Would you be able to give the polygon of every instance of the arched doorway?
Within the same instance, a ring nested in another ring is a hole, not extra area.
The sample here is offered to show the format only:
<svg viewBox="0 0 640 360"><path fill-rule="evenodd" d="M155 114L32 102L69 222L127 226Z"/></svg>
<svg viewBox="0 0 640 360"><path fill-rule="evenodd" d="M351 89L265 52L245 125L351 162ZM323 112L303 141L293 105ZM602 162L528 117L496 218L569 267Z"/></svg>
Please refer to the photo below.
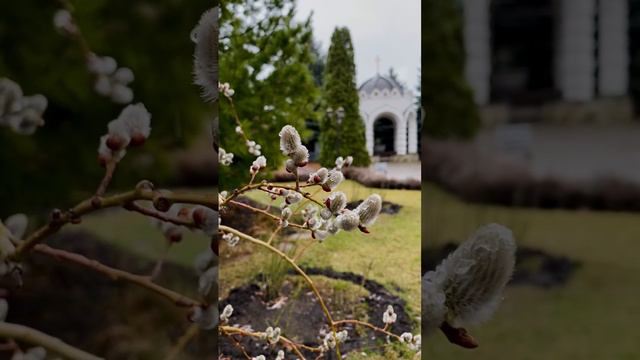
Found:
<svg viewBox="0 0 640 360"><path fill-rule="evenodd" d="M374 148L373 155L378 156L390 156L395 154L395 126L394 121L387 117L380 117L374 121Z"/></svg>

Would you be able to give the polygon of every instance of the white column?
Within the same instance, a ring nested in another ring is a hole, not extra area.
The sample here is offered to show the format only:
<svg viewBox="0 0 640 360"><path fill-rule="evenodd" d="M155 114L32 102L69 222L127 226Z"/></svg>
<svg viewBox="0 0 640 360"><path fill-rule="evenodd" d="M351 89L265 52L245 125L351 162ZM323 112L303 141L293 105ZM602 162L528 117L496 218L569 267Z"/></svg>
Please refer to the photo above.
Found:
<svg viewBox="0 0 640 360"><path fill-rule="evenodd" d="M365 119L365 130L366 144L367 150L370 156L373 156L374 144L374 133L373 124L374 120L372 119L367 119L369 118Z"/></svg>
<svg viewBox="0 0 640 360"><path fill-rule="evenodd" d="M406 120L400 116L396 115L394 121L396 129L395 146L395 151L397 155L403 155L407 154L407 140L406 142L407 134L407 127Z"/></svg>
<svg viewBox="0 0 640 360"><path fill-rule="evenodd" d="M490 28L489 8L490 0L464 0L463 6L464 18L464 44L466 55L466 62L465 75L468 83L474 92L474 98L477 104L482 105L489 103L490 89L491 59Z"/></svg>
<svg viewBox="0 0 640 360"><path fill-rule="evenodd" d="M417 129L416 113L409 113L408 116L408 154L416 154L418 149L417 148L418 137L419 135Z"/></svg>
<svg viewBox="0 0 640 360"><path fill-rule="evenodd" d="M595 35L595 0L560 0L558 10L556 49L556 83L564 99L571 101L587 101L593 98L595 83L594 79L595 75L595 43L594 39ZM602 0L605 2L610 0Z"/></svg>
<svg viewBox="0 0 640 360"><path fill-rule="evenodd" d="M626 94L628 89L628 68L629 64L628 43L628 0L599 0L599 28L598 51L599 79L598 84L599 94L603 96L621 96Z"/></svg>

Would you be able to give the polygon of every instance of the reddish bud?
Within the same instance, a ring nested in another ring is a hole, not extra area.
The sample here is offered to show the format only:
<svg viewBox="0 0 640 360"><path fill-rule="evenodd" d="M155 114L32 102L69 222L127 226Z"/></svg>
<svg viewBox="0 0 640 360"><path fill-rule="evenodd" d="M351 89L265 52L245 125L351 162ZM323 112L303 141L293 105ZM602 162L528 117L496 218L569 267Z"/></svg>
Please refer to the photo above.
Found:
<svg viewBox="0 0 640 360"><path fill-rule="evenodd" d="M146 136L143 134L139 132L134 132L131 136L130 145L133 146L139 146L144 144L146 140Z"/></svg>
<svg viewBox="0 0 640 360"><path fill-rule="evenodd" d="M201 226L205 223L206 219L206 215L205 210L204 208L196 208L192 213L192 217L194 222L196 226L200 227Z"/></svg>
<svg viewBox="0 0 640 360"><path fill-rule="evenodd" d="M117 151L122 149L127 146L127 143L125 139L119 136L113 134L108 136L106 143L107 147L113 151Z"/></svg>

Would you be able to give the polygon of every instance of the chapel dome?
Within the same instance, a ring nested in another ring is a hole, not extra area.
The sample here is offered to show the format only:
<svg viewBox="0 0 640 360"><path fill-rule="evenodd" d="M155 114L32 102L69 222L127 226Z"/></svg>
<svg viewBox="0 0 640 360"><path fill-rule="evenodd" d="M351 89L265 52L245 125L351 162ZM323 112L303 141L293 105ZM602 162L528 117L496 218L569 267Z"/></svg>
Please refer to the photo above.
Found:
<svg viewBox="0 0 640 360"><path fill-rule="evenodd" d="M377 75L367 80L361 84L358 90L359 92L363 92L367 94L371 94L375 90L381 92L385 89L390 92L395 88L402 96L404 93L404 89L402 85L396 81L389 77L377 74Z"/></svg>

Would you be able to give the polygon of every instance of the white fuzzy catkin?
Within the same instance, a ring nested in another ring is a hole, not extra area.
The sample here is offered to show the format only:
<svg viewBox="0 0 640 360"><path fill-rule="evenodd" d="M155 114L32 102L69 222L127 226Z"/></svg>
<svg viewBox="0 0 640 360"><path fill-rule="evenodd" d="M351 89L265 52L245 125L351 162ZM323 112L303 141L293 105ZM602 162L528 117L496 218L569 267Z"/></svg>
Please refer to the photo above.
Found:
<svg viewBox="0 0 640 360"><path fill-rule="evenodd" d="M340 171L336 170L332 170L328 172L327 178L323 185L329 190L332 190L336 188L344 179L344 175Z"/></svg>
<svg viewBox="0 0 640 360"><path fill-rule="evenodd" d="M308 163L309 159L309 154L308 149L303 145L301 145L290 154L291 158L296 166L302 167L306 165Z"/></svg>
<svg viewBox="0 0 640 360"><path fill-rule="evenodd" d="M22 239L26 231L28 224L28 219L26 215L21 213L17 213L10 216L6 219L4 223L7 228L11 233L15 239Z"/></svg>
<svg viewBox="0 0 640 360"><path fill-rule="evenodd" d="M336 222L339 228L346 231L350 231L356 229L359 224L359 219L358 215L354 212L350 210L345 210L336 218Z"/></svg>
<svg viewBox="0 0 640 360"><path fill-rule="evenodd" d="M366 199L354 210L358 215L360 219L360 223L363 225L369 225L373 223L378 216L382 208L382 200L379 194L372 194Z"/></svg>
<svg viewBox="0 0 640 360"><path fill-rule="evenodd" d="M138 135L148 138L150 134L151 129L150 125L151 115L143 103L138 103L133 105L129 105L122 110L116 121L121 121L131 137Z"/></svg>
<svg viewBox="0 0 640 360"><path fill-rule="evenodd" d="M345 208L347 204L347 198L344 192L338 191L331 193L325 202L329 210L334 214L336 214Z"/></svg>
<svg viewBox="0 0 640 360"><path fill-rule="evenodd" d="M233 313L234 309L232 305L229 304L225 306L221 315L220 316L220 320L223 322L227 322Z"/></svg>
<svg viewBox="0 0 640 360"><path fill-rule="evenodd" d="M323 167L312 173L311 173L307 182L311 184L321 184L325 182L327 178L329 172L327 168Z"/></svg>
<svg viewBox="0 0 640 360"><path fill-rule="evenodd" d="M219 93L218 88L218 43L219 21L219 7L215 7L205 12L201 17L197 25L192 32L192 40L196 43L194 55L194 83L202 88L202 96L205 101L216 101Z"/></svg>
<svg viewBox="0 0 640 360"><path fill-rule="evenodd" d="M474 234L438 265L435 271L429 271L422 279L422 308L423 330L429 331L438 326L445 320L456 326L476 325L489 319L500 304L505 286L511 277L514 269L516 244L511 231L502 225L494 224L489 224L478 229Z"/></svg>
<svg viewBox="0 0 640 360"><path fill-rule="evenodd" d="M297 130L293 126L289 125L285 125L281 130L279 134L280 140L280 149L285 156L288 156L294 153L298 148L302 146L301 142L301 138Z"/></svg>
<svg viewBox="0 0 640 360"><path fill-rule="evenodd" d="M8 126L17 133L24 135L30 135L34 133L37 128L44 125L43 114L47 106L47 99L42 95L38 94L30 96L23 96L23 92L19 85L8 79L4 78L0 80L0 125Z"/></svg>

